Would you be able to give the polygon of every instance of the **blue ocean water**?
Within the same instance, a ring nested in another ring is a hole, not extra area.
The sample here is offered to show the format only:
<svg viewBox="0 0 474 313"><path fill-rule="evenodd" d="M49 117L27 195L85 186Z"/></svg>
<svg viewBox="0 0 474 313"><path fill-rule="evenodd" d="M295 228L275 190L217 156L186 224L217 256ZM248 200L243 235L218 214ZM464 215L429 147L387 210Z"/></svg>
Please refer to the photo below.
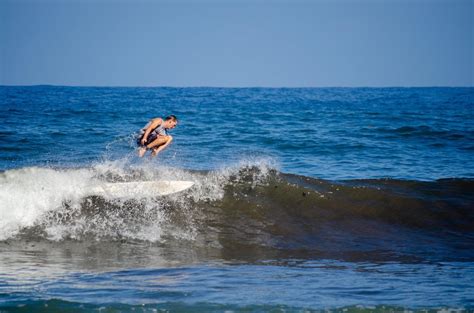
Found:
<svg viewBox="0 0 474 313"><path fill-rule="evenodd" d="M102 159L120 159L132 153L133 143L132 134L145 125L150 118L176 114L181 122L173 132L176 140L161 160L173 165L193 169L211 169L246 158L264 157L273 159L282 171L314 177L332 179L389 177L393 178L427 180L457 177L474 177L473 153L474 131L473 88L330 88L276 89L254 88L237 89L225 88L91 88L38 86L34 87L1 87L2 153L0 167L6 169L32 165L85 166Z"/></svg>
<svg viewBox="0 0 474 313"><path fill-rule="evenodd" d="M309 311L356 312L440 311L474 312L474 88L123 88L32 86L22 87L0 86L0 312L87 312L92 311L137 312L304 312ZM186 192L165 197L151 197L134 190L119 197L88 195L86 187L111 182L162 180L192 180L196 184ZM171 146L154 158L136 156L135 135L151 118L175 114L179 120Z"/></svg>

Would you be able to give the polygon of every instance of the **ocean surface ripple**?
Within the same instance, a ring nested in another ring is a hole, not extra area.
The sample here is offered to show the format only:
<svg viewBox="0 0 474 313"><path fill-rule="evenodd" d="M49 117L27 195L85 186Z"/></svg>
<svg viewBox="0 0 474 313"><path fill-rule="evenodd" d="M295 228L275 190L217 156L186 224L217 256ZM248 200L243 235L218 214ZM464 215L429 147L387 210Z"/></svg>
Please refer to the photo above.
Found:
<svg viewBox="0 0 474 313"><path fill-rule="evenodd" d="M474 88L240 88L106 88L41 86L0 88L0 312L101 312L223 312L474 312ZM154 159L136 157L134 136L150 117L176 114L180 120L171 147ZM184 192L161 197L136 190L123 190L121 194L89 194L88 188L106 183L190 179L195 185Z"/></svg>

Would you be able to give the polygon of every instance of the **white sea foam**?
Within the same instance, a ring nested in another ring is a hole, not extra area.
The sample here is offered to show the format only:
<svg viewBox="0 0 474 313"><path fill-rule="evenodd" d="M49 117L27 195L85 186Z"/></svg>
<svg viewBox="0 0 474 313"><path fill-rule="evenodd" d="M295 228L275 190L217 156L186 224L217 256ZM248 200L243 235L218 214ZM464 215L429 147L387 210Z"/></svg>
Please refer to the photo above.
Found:
<svg viewBox="0 0 474 313"><path fill-rule="evenodd" d="M274 164L266 159L245 160L231 166L225 166L218 170L204 173L156 165L152 163L130 164L126 160L106 161L89 168L71 169L60 169L32 167L10 170L0 173L0 240L5 240L16 236L23 230L38 226L49 240L58 240L69 238L81 240L86 235L99 240L104 237L125 238L153 241L161 241L164 235L192 241L197 235L193 220L200 213L194 204L204 201L215 201L224 197L224 187L238 177L241 170L246 168L257 167L259 171L251 171L252 181L255 184L263 180ZM103 201L90 198L90 187L108 181L149 181L152 180L190 180L196 184L185 193L174 194L163 199L144 194L143 197L134 190L133 196L129 196L126 192L117 199L102 197ZM171 225L169 216L163 208L171 203L180 210L181 225Z"/></svg>
<svg viewBox="0 0 474 313"><path fill-rule="evenodd" d="M60 208L65 200L76 204L84 195L85 187L93 182L94 172L88 169L79 169L61 170L46 168L30 167L6 171L0 174L0 241L16 235L21 228L33 226L44 213Z"/></svg>

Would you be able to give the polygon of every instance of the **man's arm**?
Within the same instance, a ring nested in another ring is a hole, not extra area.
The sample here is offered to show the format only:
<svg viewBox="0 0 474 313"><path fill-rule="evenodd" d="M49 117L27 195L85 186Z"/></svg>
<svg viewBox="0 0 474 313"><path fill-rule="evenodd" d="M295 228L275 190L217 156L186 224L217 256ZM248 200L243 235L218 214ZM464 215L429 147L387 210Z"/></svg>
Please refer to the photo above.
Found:
<svg viewBox="0 0 474 313"><path fill-rule="evenodd" d="M141 140L141 144L144 145L151 131L160 125L161 125L162 121L161 117L156 119L154 119L147 129L146 129L144 134Z"/></svg>

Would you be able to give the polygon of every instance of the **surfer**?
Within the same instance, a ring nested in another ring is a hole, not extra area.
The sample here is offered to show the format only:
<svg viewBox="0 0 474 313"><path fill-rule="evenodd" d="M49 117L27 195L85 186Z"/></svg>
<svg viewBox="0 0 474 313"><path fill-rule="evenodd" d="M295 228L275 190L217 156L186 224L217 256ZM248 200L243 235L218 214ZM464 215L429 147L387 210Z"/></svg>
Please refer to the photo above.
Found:
<svg viewBox="0 0 474 313"><path fill-rule="evenodd" d="M147 150L152 150L152 156L156 156L159 152L166 148L171 142L173 138L168 134L168 130L176 127L178 121L175 115L169 115L164 120L161 118L155 118L149 121L141 131L137 141L139 147L138 152L139 157L143 157Z"/></svg>

